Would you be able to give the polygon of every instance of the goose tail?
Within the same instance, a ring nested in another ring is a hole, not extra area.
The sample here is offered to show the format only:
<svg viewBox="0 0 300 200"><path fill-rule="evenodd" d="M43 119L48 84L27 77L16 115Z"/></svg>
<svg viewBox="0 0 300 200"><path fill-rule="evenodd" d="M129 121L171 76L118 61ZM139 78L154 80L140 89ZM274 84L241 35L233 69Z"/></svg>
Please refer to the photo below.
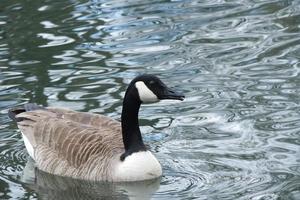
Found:
<svg viewBox="0 0 300 200"><path fill-rule="evenodd" d="M22 106L16 107L9 109L8 114L8 115L13 121L18 122L22 121L24 119L21 117L17 117L18 114L25 112L37 110L45 109L44 107L40 106L35 103L28 103Z"/></svg>

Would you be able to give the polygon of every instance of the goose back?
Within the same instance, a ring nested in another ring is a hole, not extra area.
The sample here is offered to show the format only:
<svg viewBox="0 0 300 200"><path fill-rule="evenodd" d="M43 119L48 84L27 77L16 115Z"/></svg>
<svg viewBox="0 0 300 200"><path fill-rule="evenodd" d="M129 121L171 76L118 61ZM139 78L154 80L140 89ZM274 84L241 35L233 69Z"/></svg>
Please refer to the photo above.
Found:
<svg viewBox="0 0 300 200"><path fill-rule="evenodd" d="M21 131L26 137L33 148L33 158L36 162L38 168L49 173L83 179L96 180L111 180L113 176L114 168L120 160L120 156L124 151L124 146L122 140L120 123L108 117L101 115L72 111L67 109L55 108L47 108L21 113L16 116L19 119L18 126Z"/></svg>

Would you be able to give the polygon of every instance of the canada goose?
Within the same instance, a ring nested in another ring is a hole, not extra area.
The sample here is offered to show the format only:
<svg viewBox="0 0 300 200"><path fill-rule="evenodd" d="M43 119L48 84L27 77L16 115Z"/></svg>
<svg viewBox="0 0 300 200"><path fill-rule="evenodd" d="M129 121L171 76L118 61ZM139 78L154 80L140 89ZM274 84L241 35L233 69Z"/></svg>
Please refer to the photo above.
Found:
<svg viewBox="0 0 300 200"><path fill-rule="evenodd" d="M9 110L9 114L10 118L17 122L18 127L21 131L28 154L32 157L39 169L46 172L57 175L89 180L122 182L123 181L135 181L146 180L156 178L161 176L162 172L161 166L155 157L144 145L139 127L138 114L141 103L152 103L164 99L172 99L183 100L184 96L169 89L160 79L153 75L144 74L133 79L127 88L123 102L123 106L121 118L121 123L103 115L79 112L66 109L50 107L44 107L33 104L26 104L22 107L17 107Z"/></svg>

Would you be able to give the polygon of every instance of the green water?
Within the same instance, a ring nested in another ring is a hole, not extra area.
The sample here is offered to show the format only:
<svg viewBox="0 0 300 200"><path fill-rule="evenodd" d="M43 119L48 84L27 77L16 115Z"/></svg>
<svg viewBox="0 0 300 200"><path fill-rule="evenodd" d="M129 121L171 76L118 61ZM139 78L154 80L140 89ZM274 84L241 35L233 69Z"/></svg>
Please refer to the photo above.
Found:
<svg viewBox="0 0 300 200"><path fill-rule="evenodd" d="M248 1L226 0L186 1L138 0L126 1L122 0L58 1L1 0L0 8L0 199L184 199L299 200L300 196L300 29L300 1L253 0ZM57 106L105 114L115 119L120 119L122 98L127 85L133 77L142 73L156 74L167 84L185 93L186 99L183 103L164 102L142 106L140 121L144 139L163 166L163 177L158 181L129 184L117 184L82 182L49 175L34 169L33 164L28 158L22 139L15 125L7 116L8 108L32 102L49 106Z"/></svg>

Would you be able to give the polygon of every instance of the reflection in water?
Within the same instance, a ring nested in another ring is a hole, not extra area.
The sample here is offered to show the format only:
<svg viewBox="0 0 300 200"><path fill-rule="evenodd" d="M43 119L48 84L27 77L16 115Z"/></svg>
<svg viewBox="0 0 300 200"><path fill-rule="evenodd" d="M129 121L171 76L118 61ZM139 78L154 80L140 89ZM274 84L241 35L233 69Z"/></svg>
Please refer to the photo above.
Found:
<svg viewBox="0 0 300 200"><path fill-rule="evenodd" d="M121 183L93 182L73 179L64 177L56 176L41 171L34 167L34 163L31 159L26 163L21 180L23 182L24 182L26 186L38 193L41 199L70 200L80 200L84 199L88 200L101 199L109 199L113 200L118 199L131 199L142 200L151 199L151 196L159 189L160 179L150 180L151 181Z"/></svg>
<svg viewBox="0 0 300 200"><path fill-rule="evenodd" d="M92 183L76 184L71 181L68 192L52 186L40 187L33 181L20 182L18 178L22 173L27 160L23 142L14 124L10 122L6 114L8 108L29 102L36 102L44 105L69 107L76 110L102 113L119 120L125 88L129 81L138 74L147 72L158 75L172 86L182 88L187 97L185 101L179 104L164 102L142 108L140 115L140 123L144 138L163 166L163 175L159 188L151 198L156 199L256 199L300 199L300 144L299 139L300 125L300 83L299 79L300 65L300 14L300 3L296 0L257 0L247 1L233 0L229 1L203 0L168 1L160 0L110 0L30 1L2 0L0 4L0 165L0 199L35 199L39 196L49 198L52 192L54 196L73 195L72 190L96 199L93 194L102 194L101 190L89 193L84 191L93 191L98 187L112 192L103 198L133 198L127 194L137 186L127 190L125 186L96 186ZM64 179L57 181L64 186ZM55 182L56 178L49 178Z"/></svg>

